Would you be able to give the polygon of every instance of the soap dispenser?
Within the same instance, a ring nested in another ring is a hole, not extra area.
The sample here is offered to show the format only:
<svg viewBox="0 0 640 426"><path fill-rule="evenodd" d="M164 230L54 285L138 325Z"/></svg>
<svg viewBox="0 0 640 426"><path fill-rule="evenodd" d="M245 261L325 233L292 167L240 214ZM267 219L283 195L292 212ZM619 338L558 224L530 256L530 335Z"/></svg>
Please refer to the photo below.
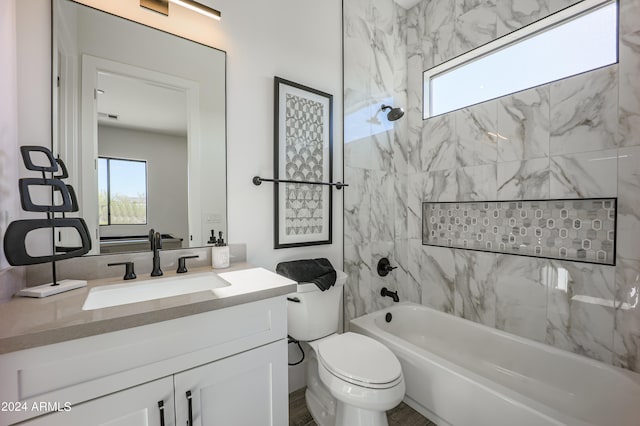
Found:
<svg viewBox="0 0 640 426"><path fill-rule="evenodd" d="M223 237L223 232L219 230L219 237L212 248L212 267L216 269L226 268L229 267L229 259L230 261L229 248L225 243ZM215 237L212 238L215 239Z"/></svg>
<svg viewBox="0 0 640 426"><path fill-rule="evenodd" d="M216 243L215 231L212 228L211 230L211 234L208 241L207 240L207 244L215 245Z"/></svg>

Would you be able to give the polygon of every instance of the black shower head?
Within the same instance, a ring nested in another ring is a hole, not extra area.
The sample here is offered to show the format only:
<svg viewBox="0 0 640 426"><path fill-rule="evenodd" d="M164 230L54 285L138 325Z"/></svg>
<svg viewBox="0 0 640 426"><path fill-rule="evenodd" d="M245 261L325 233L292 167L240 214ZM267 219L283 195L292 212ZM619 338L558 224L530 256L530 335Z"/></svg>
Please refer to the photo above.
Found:
<svg viewBox="0 0 640 426"><path fill-rule="evenodd" d="M390 121L395 121L399 119L404 115L404 111L403 109L399 107L395 108L391 106L386 105L382 105L380 109L384 111L388 109L390 110L387 115L387 119Z"/></svg>

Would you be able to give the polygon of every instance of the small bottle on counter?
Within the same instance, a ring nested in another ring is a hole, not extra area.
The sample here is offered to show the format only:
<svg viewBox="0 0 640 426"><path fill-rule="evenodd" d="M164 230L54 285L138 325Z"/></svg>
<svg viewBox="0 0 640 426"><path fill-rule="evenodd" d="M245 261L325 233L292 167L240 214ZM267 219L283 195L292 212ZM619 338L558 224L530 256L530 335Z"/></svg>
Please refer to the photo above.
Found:
<svg viewBox="0 0 640 426"><path fill-rule="evenodd" d="M208 241L207 240L207 244L214 245L216 244L215 230L211 229L211 234Z"/></svg>
<svg viewBox="0 0 640 426"><path fill-rule="evenodd" d="M212 248L212 267L216 269L226 268L229 267L230 261L229 248L224 241L222 237L223 234L221 230L219 233L219 237Z"/></svg>

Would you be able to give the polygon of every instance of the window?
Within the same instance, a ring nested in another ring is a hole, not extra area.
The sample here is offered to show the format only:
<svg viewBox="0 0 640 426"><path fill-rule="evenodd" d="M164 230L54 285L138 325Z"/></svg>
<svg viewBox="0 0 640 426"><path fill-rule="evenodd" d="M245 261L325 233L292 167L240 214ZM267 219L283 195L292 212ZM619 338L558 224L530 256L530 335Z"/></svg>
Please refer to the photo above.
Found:
<svg viewBox="0 0 640 426"><path fill-rule="evenodd" d="M145 161L131 160L100 157L98 163L99 219L99 225L106 225L146 224L147 220L147 173Z"/></svg>
<svg viewBox="0 0 640 426"><path fill-rule="evenodd" d="M572 6L484 45L424 72L423 77L424 104L423 118L434 116L581 73L617 62L617 2L610 0L585 0Z"/></svg>

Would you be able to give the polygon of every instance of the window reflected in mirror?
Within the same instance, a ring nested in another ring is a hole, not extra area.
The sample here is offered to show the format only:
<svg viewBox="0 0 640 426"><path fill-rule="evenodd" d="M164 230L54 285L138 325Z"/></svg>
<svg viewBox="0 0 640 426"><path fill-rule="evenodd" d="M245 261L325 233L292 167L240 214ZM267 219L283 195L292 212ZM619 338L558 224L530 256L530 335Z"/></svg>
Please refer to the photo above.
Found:
<svg viewBox="0 0 640 426"><path fill-rule="evenodd" d="M99 222L100 226L139 224L147 224L147 161L108 158L100 157L98 161L98 190L99 212Z"/></svg>

